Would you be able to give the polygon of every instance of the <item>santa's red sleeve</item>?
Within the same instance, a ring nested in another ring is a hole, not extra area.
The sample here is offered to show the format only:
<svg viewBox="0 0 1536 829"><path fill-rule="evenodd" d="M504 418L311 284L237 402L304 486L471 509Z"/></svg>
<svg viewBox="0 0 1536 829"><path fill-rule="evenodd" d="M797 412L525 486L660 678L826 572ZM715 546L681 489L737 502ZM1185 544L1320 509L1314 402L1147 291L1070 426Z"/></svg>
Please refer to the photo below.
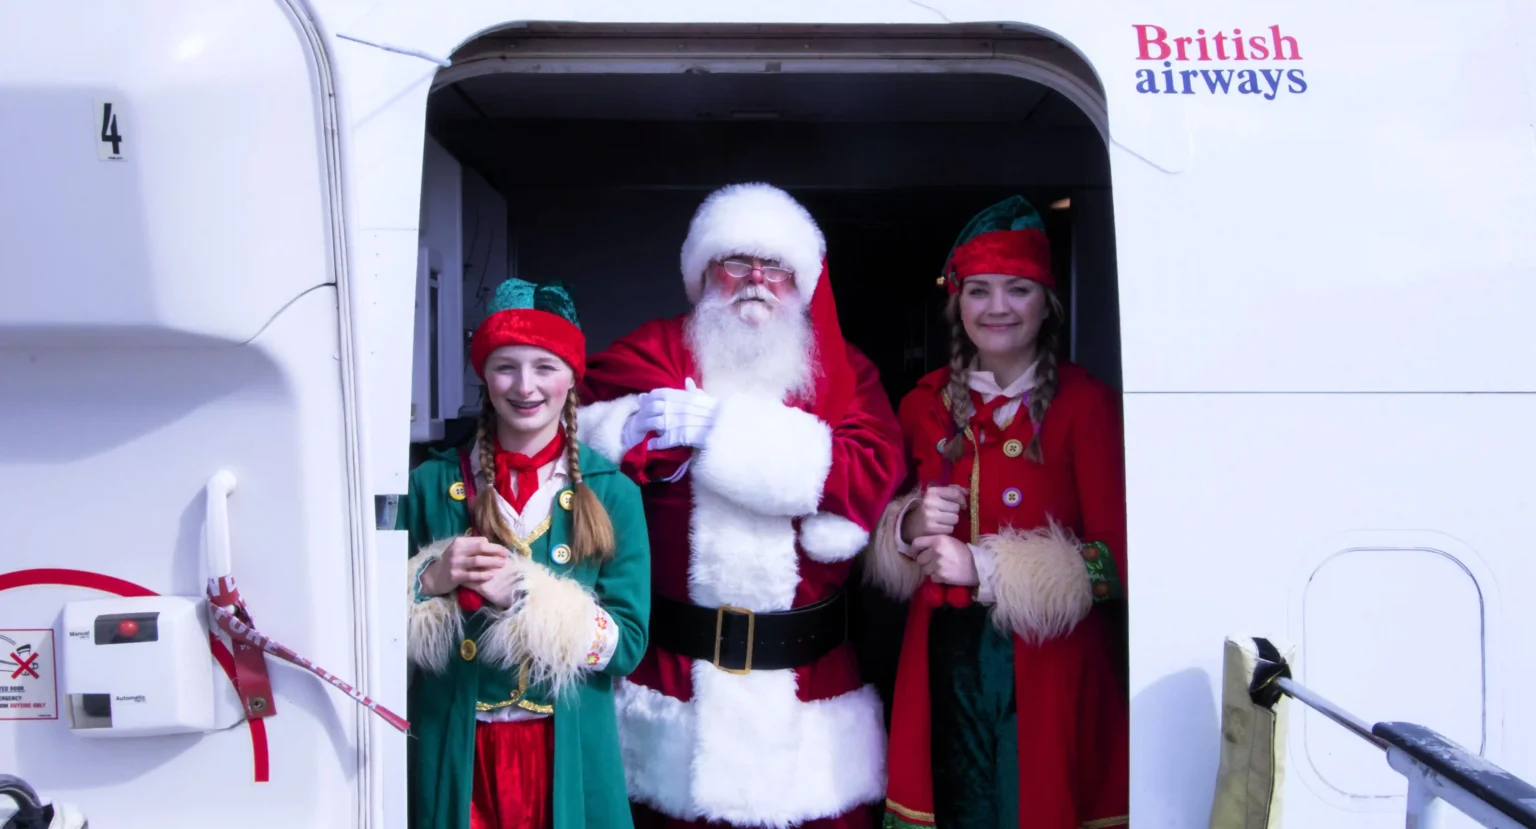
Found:
<svg viewBox="0 0 1536 829"><path fill-rule="evenodd" d="M585 403L578 411L578 434L581 441L612 462L622 464L627 453L639 464L626 464L625 472L633 477L657 477L660 464L675 468L688 456L687 450L682 448L659 452L639 450L646 456L637 459L622 439L624 425L639 407L639 395L660 388L682 388L688 370L686 358L682 352L679 320L672 319L647 322L588 359L587 371L578 387L578 398Z"/></svg>
<svg viewBox="0 0 1536 829"><path fill-rule="evenodd" d="M698 484L759 514L802 518L801 539L808 556L821 561L840 561L855 555L867 544L869 532L905 475L901 429L879 380L878 368L849 345L848 355L854 387L850 403L835 423L828 423L803 409L750 395L736 395L721 401L710 431L694 460L692 475Z"/></svg>
<svg viewBox="0 0 1536 829"><path fill-rule="evenodd" d="M1083 557L1088 568L1095 602L1124 598L1126 566L1126 487L1122 417L1118 395L1108 386L1095 382L1088 385L1079 412L1072 425L1070 441L1083 523Z"/></svg>

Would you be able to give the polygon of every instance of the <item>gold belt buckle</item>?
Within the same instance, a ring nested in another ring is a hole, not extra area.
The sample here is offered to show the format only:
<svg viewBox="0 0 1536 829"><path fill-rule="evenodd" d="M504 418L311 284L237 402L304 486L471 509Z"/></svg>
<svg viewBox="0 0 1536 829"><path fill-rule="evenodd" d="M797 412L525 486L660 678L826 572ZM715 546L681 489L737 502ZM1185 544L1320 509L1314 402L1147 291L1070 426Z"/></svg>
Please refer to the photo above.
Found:
<svg viewBox="0 0 1536 829"><path fill-rule="evenodd" d="M755 635L755 613L748 609L734 606L722 605L717 610L717 618L713 664L715 668L732 674L743 675L750 673L752 669L753 646ZM727 611L747 617L748 625L746 640L746 652L744 666L740 669L735 669L723 667L720 662L724 615Z"/></svg>

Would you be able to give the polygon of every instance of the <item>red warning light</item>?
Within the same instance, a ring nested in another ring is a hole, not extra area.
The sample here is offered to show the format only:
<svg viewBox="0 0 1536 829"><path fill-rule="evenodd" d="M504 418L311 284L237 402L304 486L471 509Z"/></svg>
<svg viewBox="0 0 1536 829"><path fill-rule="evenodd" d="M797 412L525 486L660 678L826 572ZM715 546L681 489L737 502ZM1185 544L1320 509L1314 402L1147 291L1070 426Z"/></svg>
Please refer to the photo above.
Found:
<svg viewBox="0 0 1536 829"><path fill-rule="evenodd" d="M126 619L119 622L118 629L119 635L126 638L131 638L137 635L139 631L139 626L137 622L131 619Z"/></svg>

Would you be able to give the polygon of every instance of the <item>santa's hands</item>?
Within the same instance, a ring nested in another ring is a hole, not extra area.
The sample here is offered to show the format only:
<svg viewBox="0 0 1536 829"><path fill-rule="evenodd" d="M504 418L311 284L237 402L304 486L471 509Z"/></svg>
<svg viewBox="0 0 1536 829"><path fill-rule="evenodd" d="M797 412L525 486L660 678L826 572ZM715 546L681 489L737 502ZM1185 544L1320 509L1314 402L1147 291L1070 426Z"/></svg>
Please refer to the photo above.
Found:
<svg viewBox="0 0 1536 829"><path fill-rule="evenodd" d="M664 450L680 446L700 447L714 422L718 401L698 388L692 379L687 378L684 389L658 389L641 395L639 407L632 421L640 434L655 433L659 436L652 439L648 445L650 449Z"/></svg>
<svg viewBox="0 0 1536 829"><path fill-rule="evenodd" d="M910 544L916 539L926 536L950 536L958 524L961 511L968 508L966 488L958 485L928 487L918 502L910 507L903 520L901 530L902 540Z"/></svg>
<svg viewBox="0 0 1536 829"><path fill-rule="evenodd" d="M510 551L481 537L466 536L455 539L447 548L442 555L422 572L420 579L422 593L426 595L444 595L461 585L479 591L480 587L491 581L494 575L507 561L511 555Z"/></svg>
<svg viewBox="0 0 1536 829"><path fill-rule="evenodd" d="M937 583L969 587L977 586L979 582L975 561L969 546L950 535L933 535L918 537L913 543L913 558L919 565L923 574Z"/></svg>

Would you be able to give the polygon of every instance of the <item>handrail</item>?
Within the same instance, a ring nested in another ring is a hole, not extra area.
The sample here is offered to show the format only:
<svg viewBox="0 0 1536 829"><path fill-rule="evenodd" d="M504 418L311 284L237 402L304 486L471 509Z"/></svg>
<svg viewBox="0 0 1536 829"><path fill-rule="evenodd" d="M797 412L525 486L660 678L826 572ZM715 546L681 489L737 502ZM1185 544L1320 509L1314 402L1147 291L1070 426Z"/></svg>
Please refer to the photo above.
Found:
<svg viewBox="0 0 1536 829"><path fill-rule="evenodd" d="M1490 829L1536 829L1536 787L1424 726L1399 722L1381 722L1372 726L1289 677L1289 667L1282 658L1260 659L1253 694L1269 686L1304 704L1385 752L1389 765L1408 780L1406 829L1438 829L1443 818L1442 804L1448 804Z"/></svg>
<svg viewBox="0 0 1536 829"><path fill-rule="evenodd" d="M1287 695L1302 702L1378 748L1386 751L1389 747L1385 741L1373 733L1371 726L1318 694L1288 678L1281 678L1276 681L1276 685Z"/></svg>

